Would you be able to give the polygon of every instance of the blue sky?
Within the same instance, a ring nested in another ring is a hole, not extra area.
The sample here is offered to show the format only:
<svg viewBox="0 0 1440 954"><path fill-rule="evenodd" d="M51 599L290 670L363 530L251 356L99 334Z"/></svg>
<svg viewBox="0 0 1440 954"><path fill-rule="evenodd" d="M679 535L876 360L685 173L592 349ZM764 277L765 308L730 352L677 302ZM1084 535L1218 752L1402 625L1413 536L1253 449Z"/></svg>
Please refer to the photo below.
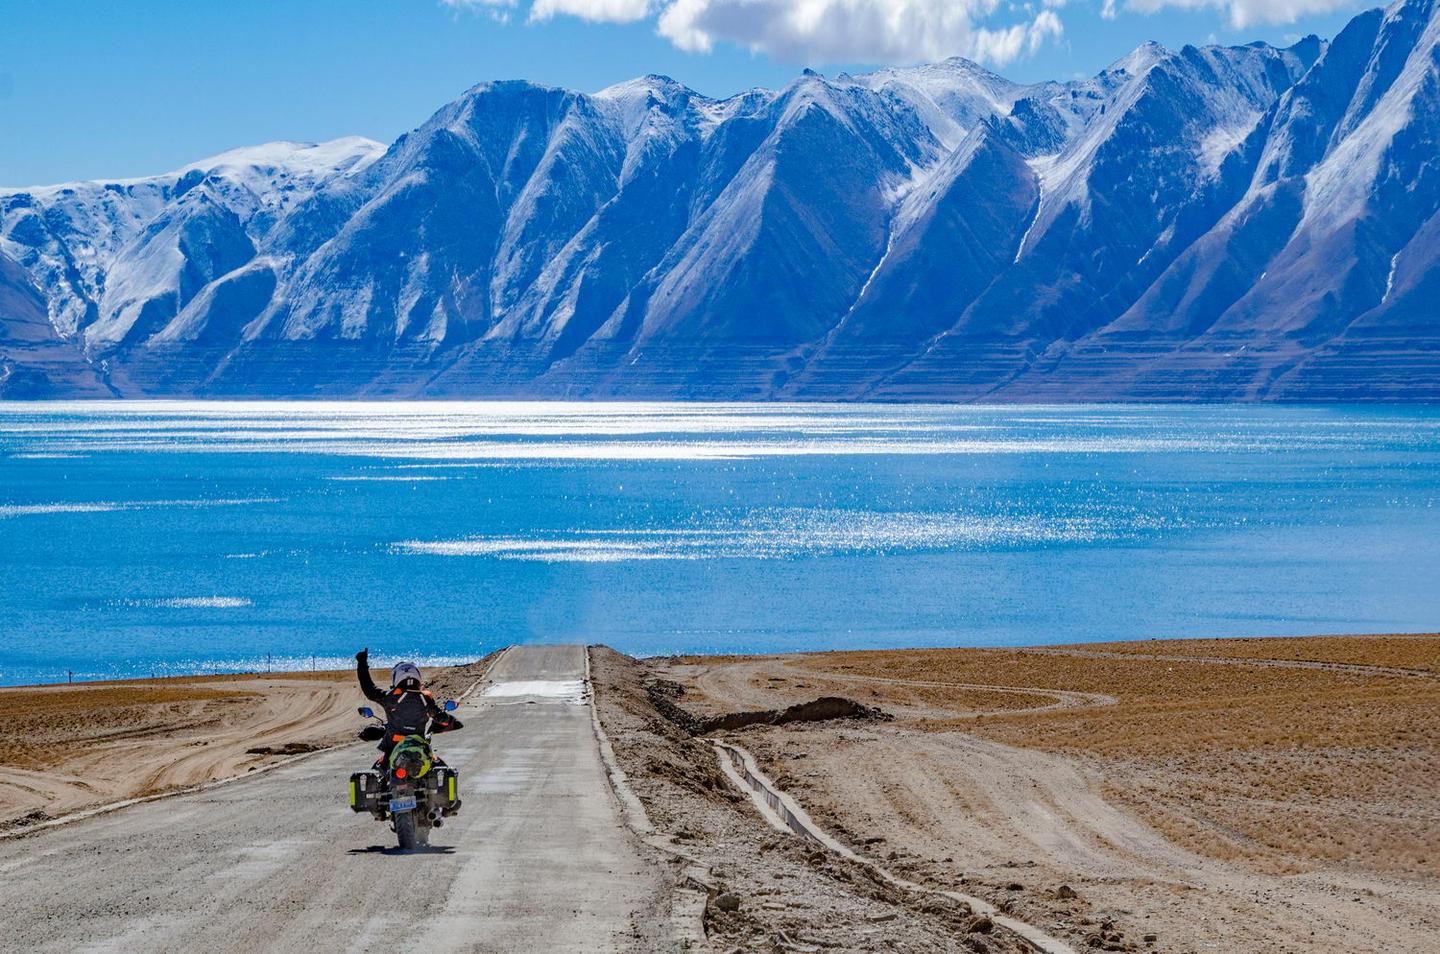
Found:
<svg viewBox="0 0 1440 954"><path fill-rule="evenodd" d="M232 147L279 139L315 141L354 133L389 142L477 81L514 77L590 91L649 72L665 73L710 96L787 83L804 65L829 73L964 54L1020 81L1091 75L1147 39L1171 45L1265 41L1284 45L1309 32L1332 37L1355 12L1376 4L1343 0L471 0L146 0L136 3L66 0L0 0L0 184L16 185L159 173Z"/></svg>

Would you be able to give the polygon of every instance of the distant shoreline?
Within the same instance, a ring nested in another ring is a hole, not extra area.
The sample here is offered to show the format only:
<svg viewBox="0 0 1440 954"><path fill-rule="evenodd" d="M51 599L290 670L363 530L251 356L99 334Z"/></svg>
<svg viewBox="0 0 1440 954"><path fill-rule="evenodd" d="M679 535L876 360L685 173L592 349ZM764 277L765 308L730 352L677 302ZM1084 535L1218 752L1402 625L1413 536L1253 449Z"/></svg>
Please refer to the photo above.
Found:
<svg viewBox="0 0 1440 954"><path fill-rule="evenodd" d="M1321 634L1297 637L1284 635L1236 637L1150 637L1131 640L1083 642L1077 643L1017 645L890 646L867 649L813 649L771 652L699 653L661 653L634 657L646 661L673 659L743 659L822 655L836 653L917 653L941 651L980 651L995 650L1042 653L1066 650L1159 644L1247 643L1284 641L1359 640L1378 640L1433 637L1437 631L1343 634ZM227 682L239 679L306 679L347 678L351 669L320 668L322 669L225 670L186 674L65 680L15 684L0 684L0 692L61 687L103 687L107 686Z"/></svg>

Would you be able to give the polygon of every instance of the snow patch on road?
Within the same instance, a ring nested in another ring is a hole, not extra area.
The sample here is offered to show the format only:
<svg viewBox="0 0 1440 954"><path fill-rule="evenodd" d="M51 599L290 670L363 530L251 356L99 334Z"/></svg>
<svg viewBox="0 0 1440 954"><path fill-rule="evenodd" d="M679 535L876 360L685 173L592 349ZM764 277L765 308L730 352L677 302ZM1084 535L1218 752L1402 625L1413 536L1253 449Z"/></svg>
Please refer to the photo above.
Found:
<svg viewBox="0 0 1440 954"><path fill-rule="evenodd" d="M572 704L583 704L586 700L586 689L584 680L522 680L496 683L489 686L483 692L483 696L499 699L529 699L534 698L559 701Z"/></svg>

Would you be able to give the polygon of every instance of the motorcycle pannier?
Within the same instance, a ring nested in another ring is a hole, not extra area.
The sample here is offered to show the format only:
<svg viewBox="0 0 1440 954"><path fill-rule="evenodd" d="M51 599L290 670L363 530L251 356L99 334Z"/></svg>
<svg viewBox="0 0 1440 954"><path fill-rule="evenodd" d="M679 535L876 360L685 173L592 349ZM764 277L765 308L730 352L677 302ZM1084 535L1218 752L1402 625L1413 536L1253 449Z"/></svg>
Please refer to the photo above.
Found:
<svg viewBox="0 0 1440 954"><path fill-rule="evenodd" d="M373 811L377 793L380 787L380 779L374 772L361 772L350 775L349 785L349 800L350 806L354 812L360 813Z"/></svg>
<svg viewBox="0 0 1440 954"><path fill-rule="evenodd" d="M453 806L458 800L458 775L454 769L448 766L437 766L434 771L435 785L442 807L448 808Z"/></svg>

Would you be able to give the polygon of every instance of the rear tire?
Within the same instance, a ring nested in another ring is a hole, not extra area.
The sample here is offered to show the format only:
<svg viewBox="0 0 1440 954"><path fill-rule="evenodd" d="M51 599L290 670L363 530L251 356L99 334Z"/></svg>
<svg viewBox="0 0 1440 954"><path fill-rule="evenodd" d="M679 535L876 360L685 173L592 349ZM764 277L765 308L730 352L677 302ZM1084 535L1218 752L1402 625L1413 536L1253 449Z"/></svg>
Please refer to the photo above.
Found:
<svg viewBox="0 0 1440 954"><path fill-rule="evenodd" d="M417 847L418 841L416 819L413 811L405 811L394 816L394 826L399 847L402 851L411 851Z"/></svg>

